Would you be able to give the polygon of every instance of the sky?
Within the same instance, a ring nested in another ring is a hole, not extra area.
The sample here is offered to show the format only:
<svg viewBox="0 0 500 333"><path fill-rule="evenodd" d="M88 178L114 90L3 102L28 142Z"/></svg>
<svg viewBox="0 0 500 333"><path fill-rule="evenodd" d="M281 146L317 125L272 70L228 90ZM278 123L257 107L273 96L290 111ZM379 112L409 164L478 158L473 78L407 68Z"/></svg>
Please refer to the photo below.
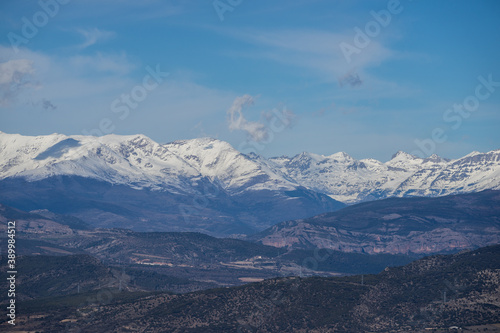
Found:
<svg viewBox="0 0 500 333"><path fill-rule="evenodd" d="M244 153L254 152L267 157L284 155L293 156L304 151L326 155L343 151L357 159L370 158L386 161L399 149L423 158L433 154L456 159L473 151L500 149L500 1L348 0L207 0L145 0L48 0L32 1L2 0L0 6L0 131L28 135L64 134L69 135L143 134L160 143L210 136L225 141Z"/></svg>

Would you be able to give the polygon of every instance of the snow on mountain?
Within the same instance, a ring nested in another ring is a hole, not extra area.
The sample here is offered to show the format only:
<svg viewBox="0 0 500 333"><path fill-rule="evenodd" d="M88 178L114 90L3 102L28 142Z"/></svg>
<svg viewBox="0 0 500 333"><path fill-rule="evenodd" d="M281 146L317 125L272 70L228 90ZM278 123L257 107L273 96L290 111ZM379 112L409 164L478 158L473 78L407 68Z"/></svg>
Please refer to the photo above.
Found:
<svg viewBox="0 0 500 333"><path fill-rule="evenodd" d="M56 213L76 216L94 227L108 227L129 228L139 231L196 231L220 236L247 234L262 230L283 220L302 218L340 209L346 206L325 195L305 188L286 175L273 163L257 155L243 155L226 142L208 138L177 141L160 145L144 135L121 136L109 135L103 137L52 135L33 137L0 133L0 202L23 210L46 209Z"/></svg>
<svg viewBox="0 0 500 333"><path fill-rule="evenodd" d="M328 195L336 200L346 203L353 203L393 196L438 196L450 194L473 192L489 189L500 189L500 150L496 150L486 153L474 152L456 160L450 160L434 155L424 159L400 151L395 154L390 161L383 163L373 159L356 160L345 153L338 153L326 156L303 153L290 158L284 156L271 159L282 171L303 186Z"/></svg>
<svg viewBox="0 0 500 333"><path fill-rule="evenodd" d="M284 175L281 175L280 171L271 167L261 159L251 157L240 153L229 144L223 141L207 138L199 139L177 141L164 145L164 147L181 158L186 161L202 175L208 177L219 184L225 189L232 193L236 193L248 190L260 190L264 189L285 191L294 189L297 184L285 179Z"/></svg>
<svg viewBox="0 0 500 333"><path fill-rule="evenodd" d="M124 136L110 135L102 137L68 136L56 134L44 136L32 137L6 134L2 133L0 137L0 152L2 156L0 167L0 178L15 177L23 177L31 181L41 180L56 175L65 175L78 176L100 180L116 184L125 184L138 188L146 186L153 187L157 186L177 188L181 185L179 180L184 177L200 175L197 171L184 161L143 135L131 136Z"/></svg>
<svg viewBox="0 0 500 333"><path fill-rule="evenodd" d="M228 191L233 192L264 189L275 190L292 190L298 185L288 180L264 163L260 163L240 153L225 142L208 138L179 141L166 144L159 144L143 135L122 136L110 135L101 137L79 136L68 136L57 134L33 137L0 133L0 179L11 177L21 177L34 181L57 175L72 175L101 180L115 184L122 184L137 188L161 189L166 187L171 191L189 191L189 185L195 185L201 178L206 177Z"/></svg>
<svg viewBox="0 0 500 333"><path fill-rule="evenodd" d="M474 152L455 160L448 160L435 155L422 159L401 151L397 152L390 161L383 163L373 159L357 160L343 152L325 156L305 152L290 158L285 156L267 159L254 154L243 155L226 142L208 138L177 141L165 144L160 144L143 135L120 136L112 135L97 137L75 135L71 136L56 134L34 137L0 132L0 179L12 177L22 177L32 181L40 180L56 175L73 175L105 181L114 184L123 184L134 188L167 189L173 193L189 193L195 185L207 179L234 196L253 190L292 191L302 186L308 189L325 194L338 201L353 203L392 196L432 196L479 191L486 189L500 189L500 150L484 153Z"/></svg>

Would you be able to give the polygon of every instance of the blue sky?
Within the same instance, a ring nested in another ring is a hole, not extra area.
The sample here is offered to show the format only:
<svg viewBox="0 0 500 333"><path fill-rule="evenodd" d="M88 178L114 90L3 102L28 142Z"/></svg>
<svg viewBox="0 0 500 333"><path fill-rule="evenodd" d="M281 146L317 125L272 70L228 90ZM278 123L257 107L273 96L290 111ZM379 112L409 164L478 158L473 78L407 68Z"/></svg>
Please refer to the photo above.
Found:
<svg viewBox="0 0 500 333"><path fill-rule="evenodd" d="M58 133L70 134L144 134L159 142L208 136L227 141L243 152L254 151L264 156L293 155L306 151L327 155L343 150L356 158L374 158L384 161L399 149L422 156L433 153L450 158L460 157L474 150L487 151L500 148L500 1L437 1L409 0L371 1L291 0L263 1L237 0L198 1L60 0L25 1L3 0L0 6L0 131L30 135Z"/></svg>

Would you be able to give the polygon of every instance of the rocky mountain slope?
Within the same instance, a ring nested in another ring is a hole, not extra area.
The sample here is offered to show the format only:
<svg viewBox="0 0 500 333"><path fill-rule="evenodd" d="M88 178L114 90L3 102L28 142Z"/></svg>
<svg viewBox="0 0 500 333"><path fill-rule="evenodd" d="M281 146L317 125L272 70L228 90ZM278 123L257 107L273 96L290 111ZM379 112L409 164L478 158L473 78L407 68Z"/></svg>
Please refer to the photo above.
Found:
<svg viewBox="0 0 500 333"><path fill-rule="evenodd" d="M487 190L482 192L431 198L392 198L353 205L336 212L322 214L311 218L282 222L254 236L254 238L263 244L296 249L326 248L347 252L400 254L405 253L424 254L450 252L500 243L500 191Z"/></svg>

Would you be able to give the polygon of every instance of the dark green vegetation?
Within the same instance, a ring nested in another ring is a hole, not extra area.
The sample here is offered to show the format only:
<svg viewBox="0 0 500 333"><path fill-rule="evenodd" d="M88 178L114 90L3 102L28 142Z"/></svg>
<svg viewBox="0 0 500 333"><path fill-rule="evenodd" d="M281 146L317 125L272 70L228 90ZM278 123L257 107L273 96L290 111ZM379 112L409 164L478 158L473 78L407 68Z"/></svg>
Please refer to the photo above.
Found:
<svg viewBox="0 0 500 333"><path fill-rule="evenodd" d="M377 226L375 225L380 222L380 217L390 214L399 214L403 216L391 219L395 223L404 224L404 216L432 216L426 221L420 221L420 223L406 223L406 228L414 232L416 226L424 229L429 225L440 223L440 217L450 219L449 223L457 219L462 223L480 223L488 225L491 220L500 221L500 191L488 190L480 192L446 196L433 198L423 197L392 198L381 200L367 202L347 207L337 212L321 214L305 221L312 222L318 225L327 225L333 222L340 226L348 226L354 229L364 229ZM360 218L368 214L372 218Z"/></svg>
<svg viewBox="0 0 500 333"><path fill-rule="evenodd" d="M68 215L64 215L52 213L47 210L41 210L34 212L27 212L4 205L0 203L0 214L7 219L12 221L15 220L43 220L45 219L53 221L65 226L78 230L86 230L91 229L89 225L83 221L73 216Z"/></svg>
<svg viewBox="0 0 500 333"><path fill-rule="evenodd" d="M272 279L237 287L214 289L178 295L166 293L131 293L108 289L106 298L93 293L72 295L43 301L49 306L42 308L39 300L24 302L19 305L22 312L19 326L26 330L49 332L80 329L84 332L305 332L419 332L427 328L445 328L456 325L460 327L483 324L500 323L500 246L492 246L473 251L450 255L441 255L423 258L403 267L390 268L376 275L335 277L313 277L307 278L291 277Z"/></svg>
<svg viewBox="0 0 500 333"><path fill-rule="evenodd" d="M96 288L100 282L104 283L114 277L112 271L96 259L87 255L77 255L75 256L35 256L21 257L16 260L16 266L18 273L17 284L21 287L17 289L16 298L20 300L56 296L73 293L77 293L78 285L84 290ZM1 271L0 278L3 282L6 280L8 268L6 264L0 267ZM3 296L7 294L7 284L4 283L0 285L0 292ZM1 263L6 263L6 258L2 257Z"/></svg>

